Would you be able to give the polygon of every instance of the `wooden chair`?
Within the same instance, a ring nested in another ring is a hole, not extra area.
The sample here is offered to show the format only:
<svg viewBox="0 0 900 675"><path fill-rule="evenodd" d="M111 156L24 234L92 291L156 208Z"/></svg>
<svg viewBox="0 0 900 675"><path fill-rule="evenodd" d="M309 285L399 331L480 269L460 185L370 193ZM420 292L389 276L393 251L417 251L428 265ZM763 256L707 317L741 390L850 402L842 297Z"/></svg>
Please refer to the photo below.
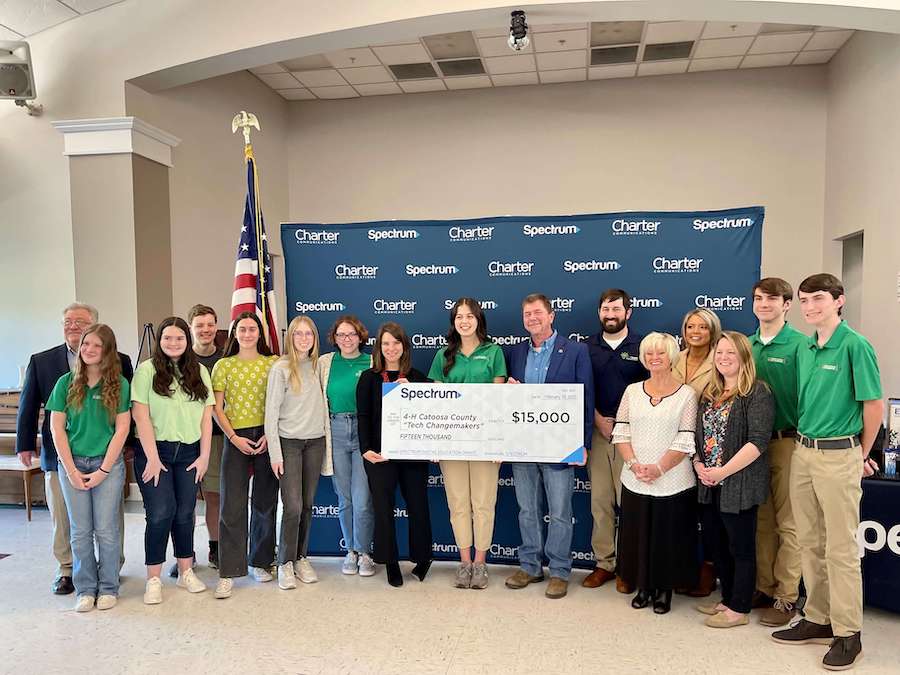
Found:
<svg viewBox="0 0 900 675"><path fill-rule="evenodd" d="M42 473L39 457L34 457L30 467L25 467L21 462L17 455L2 455L0 458L0 473L18 472L22 476L24 487L24 494L27 520L31 522L32 501L31 480L35 473Z"/></svg>

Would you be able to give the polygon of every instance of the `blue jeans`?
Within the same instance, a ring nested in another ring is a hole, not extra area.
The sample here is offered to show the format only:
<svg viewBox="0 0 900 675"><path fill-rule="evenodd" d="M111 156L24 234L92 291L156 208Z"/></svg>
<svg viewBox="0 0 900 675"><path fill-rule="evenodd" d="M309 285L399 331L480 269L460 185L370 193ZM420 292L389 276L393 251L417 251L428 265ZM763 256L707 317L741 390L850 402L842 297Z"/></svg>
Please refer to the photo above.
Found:
<svg viewBox="0 0 900 675"><path fill-rule="evenodd" d="M125 465L121 455L103 482L88 490L79 490L73 487L63 471L60 476L60 483L68 511L73 559L73 582L78 596L118 595L121 546L120 513L125 477ZM101 466L104 456L95 457L72 456L76 469L86 475L94 472ZM100 559L95 556L95 540Z"/></svg>
<svg viewBox="0 0 900 675"><path fill-rule="evenodd" d="M522 543L518 550L520 566L533 577L542 574L542 555L546 554L549 561L550 576L568 580L572 566L571 545L573 534L573 515L572 500L574 489L574 467L555 469L545 463L525 463L517 462L512 464L516 496L519 507L519 524ZM543 538L544 494L549 508L549 522L545 543Z"/></svg>
<svg viewBox="0 0 900 675"><path fill-rule="evenodd" d="M333 470L333 485L338 497L339 521L347 550L352 550L362 553L371 553L374 533L374 513L368 480L359 446L356 414L339 413L330 415Z"/></svg>
<svg viewBox="0 0 900 675"><path fill-rule="evenodd" d="M167 471L160 471L158 484L154 486L152 478L147 484L141 478L147 464L147 458L142 448L135 450L134 464L136 479L143 498L146 516L146 524L144 540L146 565L158 565L165 562L169 535L171 531L175 558L192 558L194 554L193 541L196 498L199 486L196 480L196 470L185 470L200 457L199 441L191 444L177 442L157 441L156 445L160 460Z"/></svg>

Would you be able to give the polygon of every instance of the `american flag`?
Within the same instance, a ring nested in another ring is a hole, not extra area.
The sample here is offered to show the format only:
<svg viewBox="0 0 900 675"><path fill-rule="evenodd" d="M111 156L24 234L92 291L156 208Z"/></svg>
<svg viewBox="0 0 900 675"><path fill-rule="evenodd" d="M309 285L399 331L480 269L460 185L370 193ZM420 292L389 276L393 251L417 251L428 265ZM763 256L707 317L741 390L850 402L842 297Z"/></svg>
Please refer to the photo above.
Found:
<svg viewBox="0 0 900 675"><path fill-rule="evenodd" d="M239 314L246 311L255 312L267 330L266 340L273 353L279 354L278 328L277 313L271 259L268 251L267 238L262 211L257 201L258 189L258 179L252 149L249 145L245 147L248 189L237 253L231 313L232 323Z"/></svg>

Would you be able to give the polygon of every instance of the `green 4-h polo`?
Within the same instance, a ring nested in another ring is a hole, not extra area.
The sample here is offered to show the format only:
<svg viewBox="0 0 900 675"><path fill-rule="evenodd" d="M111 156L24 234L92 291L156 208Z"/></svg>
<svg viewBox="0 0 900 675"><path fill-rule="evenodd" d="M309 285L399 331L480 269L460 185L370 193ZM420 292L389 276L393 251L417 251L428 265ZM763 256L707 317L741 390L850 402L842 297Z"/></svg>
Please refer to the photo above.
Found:
<svg viewBox="0 0 900 675"><path fill-rule="evenodd" d="M98 382L94 387L87 387L82 407L78 410L69 407L66 401L70 382L73 377L73 373L66 373L56 383L45 407L48 412L61 412L66 414L66 431L72 456L95 457L104 456L115 431L115 417L110 418L102 403L101 396L102 382ZM117 414L128 411L130 407L130 389L128 381L120 375L120 393Z"/></svg>
<svg viewBox="0 0 900 675"><path fill-rule="evenodd" d="M869 341L842 321L824 346L818 347L816 334L809 339L806 347L798 352L799 364L799 413L798 432L813 439L858 435L863 427L862 402L880 399L882 395L879 370L875 352Z"/></svg>
<svg viewBox="0 0 900 675"><path fill-rule="evenodd" d="M776 409L774 431L796 430L798 421L798 350L804 349L809 342L809 338L786 322L777 335L767 345L761 341L759 329L749 337L758 378L767 383L774 394Z"/></svg>
<svg viewBox="0 0 900 675"><path fill-rule="evenodd" d="M507 373L505 362L501 348L491 342L483 342L468 357L457 351L454 364L446 376L443 372L446 348L440 349L436 354L428 374L428 378L436 382L457 383L492 383L495 377L505 377Z"/></svg>

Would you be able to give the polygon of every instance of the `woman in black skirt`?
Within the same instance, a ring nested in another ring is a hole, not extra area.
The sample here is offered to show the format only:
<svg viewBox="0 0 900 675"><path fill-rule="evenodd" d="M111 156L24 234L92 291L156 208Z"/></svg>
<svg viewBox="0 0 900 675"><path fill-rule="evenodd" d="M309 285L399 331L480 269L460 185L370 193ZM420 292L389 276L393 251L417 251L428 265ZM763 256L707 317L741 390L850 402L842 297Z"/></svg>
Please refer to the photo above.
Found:
<svg viewBox="0 0 900 675"><path fill-rule="evenodd" d="M696 520L696 481L689 457L695 453L694 431L696 422L697 396L691 387L678 382L672 373L672 361L678 353L677 343L671 335L654 332L643 338L640 347L640 360L650 373L650 379L627 386L617 413L612 442L623 457L621 513L618 537L618 573L628 584L639 588L631 604L636 610L652 605L655 613L664 614L670 610L673 587L691 587L696 582L699 568Z"/></svg>

